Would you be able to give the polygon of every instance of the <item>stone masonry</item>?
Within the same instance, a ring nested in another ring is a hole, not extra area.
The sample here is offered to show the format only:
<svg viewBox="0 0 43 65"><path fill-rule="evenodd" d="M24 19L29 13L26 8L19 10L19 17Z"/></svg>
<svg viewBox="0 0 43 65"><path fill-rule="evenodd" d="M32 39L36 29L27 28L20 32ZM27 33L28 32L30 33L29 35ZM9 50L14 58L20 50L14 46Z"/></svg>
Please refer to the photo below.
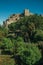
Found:
<svg viewBox="0 0 43 65"><path fill-rule="evenodd" d="M34 14L30 13L31 12L27 9L25 9L23 13L19 14L14 14L10 16L7 20L3 22L4 26L7 26L12 23L15 22L24 16L29 16Z"/></svg>

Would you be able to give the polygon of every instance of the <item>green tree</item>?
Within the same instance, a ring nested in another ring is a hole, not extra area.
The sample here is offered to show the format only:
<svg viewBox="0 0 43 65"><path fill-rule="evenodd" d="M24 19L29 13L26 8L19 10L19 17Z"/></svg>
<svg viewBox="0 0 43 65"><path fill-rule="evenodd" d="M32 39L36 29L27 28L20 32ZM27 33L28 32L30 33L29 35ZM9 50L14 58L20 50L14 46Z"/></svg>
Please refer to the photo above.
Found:
<svg viewBox="0 0 43 65"><path fill-rule="evenodd" d="M39 50L37 46L36 48L36 45L29 43L24 43L23 41L19 41L15 40L14 53L15 59L17 64L20 65L18 64L23 65L33 65L40 60L41 56L41 52ZM37 50L37 51L36 52L36 50Z"/></svg>
<svg viewBox="0 0 43 65"><path fill-rule="evenodd" d="M10 39L8 38L3 38L2 44L3 42L2 49L3 47L5 51L6 50L7 52L7 50L13 52L14 45Z"/></svg>

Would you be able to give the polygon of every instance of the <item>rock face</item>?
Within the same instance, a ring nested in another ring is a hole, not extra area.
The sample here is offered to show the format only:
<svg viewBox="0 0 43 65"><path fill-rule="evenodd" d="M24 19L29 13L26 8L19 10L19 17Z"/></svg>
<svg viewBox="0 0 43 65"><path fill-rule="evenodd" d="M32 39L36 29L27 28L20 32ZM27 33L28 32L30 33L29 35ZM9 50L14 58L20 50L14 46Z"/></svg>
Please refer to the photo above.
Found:
<svg viewBox="0 0 43 65"><path fill-rule="evenodd" d="M10 16L7 20L3 22L4 26L7 26L12 23L15 22L24 16L29 16L34 14L30 13L31 12L27 9L25 9L23 13L19 14L14 14Z"/></svg>

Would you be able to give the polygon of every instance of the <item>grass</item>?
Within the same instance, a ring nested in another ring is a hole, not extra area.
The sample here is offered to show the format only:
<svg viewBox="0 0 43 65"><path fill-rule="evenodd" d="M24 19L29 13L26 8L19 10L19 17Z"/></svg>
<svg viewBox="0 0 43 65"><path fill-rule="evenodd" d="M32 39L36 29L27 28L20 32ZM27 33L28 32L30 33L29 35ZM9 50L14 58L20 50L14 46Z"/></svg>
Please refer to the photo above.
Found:
<svg viewBox="0 0 43 65"><path fill-rule="evenodd" d="M14 65L14 59L10 57L12 56L9 55L0 55L0 65Z"/></svg>

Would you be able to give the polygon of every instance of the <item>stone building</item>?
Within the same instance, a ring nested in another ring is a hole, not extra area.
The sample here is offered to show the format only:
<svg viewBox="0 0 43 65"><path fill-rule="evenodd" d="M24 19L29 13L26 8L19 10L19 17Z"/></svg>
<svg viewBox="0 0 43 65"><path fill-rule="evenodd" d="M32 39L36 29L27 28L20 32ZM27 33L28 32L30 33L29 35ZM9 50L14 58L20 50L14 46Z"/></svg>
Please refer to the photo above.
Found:
<svg viewBox="0 0 43 65"><path fill-rule="evenodd" d="M30 13L31 12L27 9L25 9L23 13L19 14L12 14L7 20L3 22L4 26L7 26L12 23L15 22L24 16L29 16L34 14Z"/></svg>
<svg viewBox="0 0 43 65"><path fill-rule="evenodd" d="M29 13L31 12L27 9L25 9L24 12L24 16L29 16L33 14L31 13Z"/></svg>

